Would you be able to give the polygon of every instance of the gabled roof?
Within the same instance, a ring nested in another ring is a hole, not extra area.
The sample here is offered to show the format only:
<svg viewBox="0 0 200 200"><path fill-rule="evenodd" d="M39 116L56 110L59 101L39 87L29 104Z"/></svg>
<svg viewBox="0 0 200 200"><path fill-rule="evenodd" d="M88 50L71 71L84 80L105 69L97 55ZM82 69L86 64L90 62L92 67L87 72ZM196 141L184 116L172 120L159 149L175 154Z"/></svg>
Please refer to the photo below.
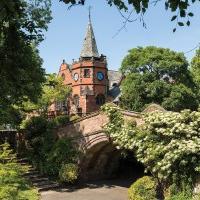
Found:
<svg viewBox="0 0 200 200"><path fill-rule="evenodd" d="M96 42L93 30L92 24L89 16L89 21L86 33L85 40L84 38L83 46L81 52L80 57L84 58L85 57L99 57L99 55Z"/></svg>

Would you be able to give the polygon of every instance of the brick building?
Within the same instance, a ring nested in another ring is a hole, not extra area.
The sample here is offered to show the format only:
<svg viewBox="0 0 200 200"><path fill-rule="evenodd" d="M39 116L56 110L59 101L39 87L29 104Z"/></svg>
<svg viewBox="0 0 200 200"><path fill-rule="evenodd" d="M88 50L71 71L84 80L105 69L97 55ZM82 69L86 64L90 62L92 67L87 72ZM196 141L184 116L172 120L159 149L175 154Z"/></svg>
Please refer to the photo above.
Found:
<svg viewBox="0 0 200 200"><path fill-rule="evenodd" d="M81 52L79 60L75 61L70 65L65 62L64 59L57 74L63 78L64 84L70 86L72 89L71 97L64 102L57 102L49 108L52 114L60 113L77 114L84 115L98 110L105 102L110 101L118 102L120 93L120 89L119 86L122 80L122 76L120 72L116 71L108 70L106 56L102 54L99 55L95 38L91 21L89 16L89 22L87 28L86 35L83 42L83 46Z"/></svg>

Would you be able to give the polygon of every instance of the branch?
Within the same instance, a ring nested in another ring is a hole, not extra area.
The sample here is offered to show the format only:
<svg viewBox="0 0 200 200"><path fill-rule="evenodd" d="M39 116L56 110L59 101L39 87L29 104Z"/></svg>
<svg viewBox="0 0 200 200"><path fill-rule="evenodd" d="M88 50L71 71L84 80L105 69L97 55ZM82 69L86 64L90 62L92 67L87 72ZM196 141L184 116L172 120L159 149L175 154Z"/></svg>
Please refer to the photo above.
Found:
<svg viewBox="0 0 200 200"><path fill-rule="evenodd" d="M126 26L128 22L131 23L129 22L134 22L138 20L138 18L134 19L130 19L131 16L133 12L133 10L129 13L128 17L124 16L119 9L118 7L118 10L120 14L125 20L123 23L123 26L111 37L113 38L117 36L123 29L126 29Z"/></svg>

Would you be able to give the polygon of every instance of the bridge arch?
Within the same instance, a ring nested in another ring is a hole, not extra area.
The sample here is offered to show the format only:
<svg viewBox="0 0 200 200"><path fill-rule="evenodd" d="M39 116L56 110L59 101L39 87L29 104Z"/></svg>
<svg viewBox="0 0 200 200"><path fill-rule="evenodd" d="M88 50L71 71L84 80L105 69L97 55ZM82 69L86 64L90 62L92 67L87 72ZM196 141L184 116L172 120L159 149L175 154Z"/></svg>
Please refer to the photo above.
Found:
<svg viewBox="0 0 200 200"><path fill-rule="evenodd" d="M133 162L128 160L121 157L121 151L117 150L108 136L104 132L104 127L109 121L108 117L104 113L100 112L96 112L68 124L62 127L57 130L57 134L59 138L65 137L72 138L76 146L83 151L83 155L80 161L80 170L81 178L85 179L100 178L106 178L112 176L120 167L120 165L128 165L132 162L134 168L132 171L136 170L135 173L138 173L137 168L138 163L135 162L133 152L130 156L131 160L133 157ZM158 111L165 112L163 108L157 105L153 104L145 109L142 113L137 113L119 109L120 112L122 113L125 120L135 120L137 127L144 123L143 114L145 113Z"/></svg>

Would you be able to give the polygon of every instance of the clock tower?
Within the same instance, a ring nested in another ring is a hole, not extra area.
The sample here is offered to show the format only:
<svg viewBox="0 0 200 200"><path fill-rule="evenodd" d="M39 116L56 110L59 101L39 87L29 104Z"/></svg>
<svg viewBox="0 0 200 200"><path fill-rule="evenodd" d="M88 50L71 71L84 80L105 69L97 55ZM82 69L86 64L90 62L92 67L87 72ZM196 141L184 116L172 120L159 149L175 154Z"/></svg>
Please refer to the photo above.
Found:
<svg viewBox="0 0 200 200"><path fill-rule="evenodd" d="M82 114L87 114L99 110L100 106L104 104L106 100L107 96L108 80L108 72L107 65L106 56L102 55L103 54L99 55L94 34L92 25L91 20L89 14L89 22L87 28L86 35L83 42L83 46L81 52L79 60L72 63L71 71L72 79L72 94L71 98L70 105L71 114L75 113Z"/></svg>

